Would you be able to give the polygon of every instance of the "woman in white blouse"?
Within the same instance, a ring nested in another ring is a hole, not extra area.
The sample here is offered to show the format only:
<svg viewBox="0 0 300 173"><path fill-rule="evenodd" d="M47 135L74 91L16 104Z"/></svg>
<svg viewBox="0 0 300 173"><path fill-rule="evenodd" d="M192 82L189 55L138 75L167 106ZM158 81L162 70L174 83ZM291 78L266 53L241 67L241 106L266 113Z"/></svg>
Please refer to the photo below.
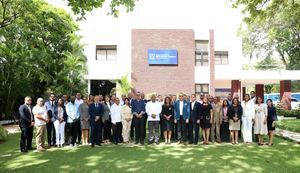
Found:
<svg viewBox="0 0 300 173"><path fill-rule="evenodd" d="M248 143L252 143L252 127L254 120L255 111L254 108L254 104L250 99L250 98L249 94L246 94L242 103L243 112L242 119L242 133L244 142L248 144Z"/></svg>
<svg viewBox="0 0 300 173"><path fill-rule="evenodd" d="M255 106L255 116L254 129L254 133L258 135L259 142L258 143L259 145L263 145L263 135L267 135L268 134L267 125L267 114L268 112L267 107L263 102L262 104L262 99L261 97L257 97L257 104Z"/></svg>
<svg viewBox="0 0 300 173"><path fill-rule="evenodd" d="M58 147L62 147L64 143L65 126L64 113L64 103L62 99L60 98L59 97L57 104L57 120L55 120L54 124L56 135L56 144Z"/></svg>

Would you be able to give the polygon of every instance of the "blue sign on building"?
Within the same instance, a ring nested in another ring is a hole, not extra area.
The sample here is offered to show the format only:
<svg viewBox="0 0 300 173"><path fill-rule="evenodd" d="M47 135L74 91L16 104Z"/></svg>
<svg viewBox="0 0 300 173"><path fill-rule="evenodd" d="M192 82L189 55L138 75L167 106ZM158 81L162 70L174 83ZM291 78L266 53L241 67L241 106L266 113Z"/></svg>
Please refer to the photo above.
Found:
<svg viewBox="0 0 300 173"><path fill-rule="evenodd" d="M177 65L178 63L178 54L177 50L171 49L157 49L148 49L148 64L151 65Z"/></svg>

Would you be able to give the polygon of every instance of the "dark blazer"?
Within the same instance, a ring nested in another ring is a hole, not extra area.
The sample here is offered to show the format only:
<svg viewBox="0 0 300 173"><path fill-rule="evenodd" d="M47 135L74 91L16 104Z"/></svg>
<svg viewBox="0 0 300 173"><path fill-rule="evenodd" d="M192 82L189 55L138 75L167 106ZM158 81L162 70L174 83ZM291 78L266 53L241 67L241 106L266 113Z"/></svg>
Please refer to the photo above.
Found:
<svg viewBox="0 0 300 173"><path fill-rule="evenodd" d="M183 103L183 118L184 120L189 119L190 115L190 106L189 102L184 100ZM177 100L174 105L174 109L175 119L178 120L180 119L180 105L179 100Z"/></svg>
<svg viewBox="0 0 300 173"><path fill-rule="evenodd" d="M193 122L197 122L195 121L200 120L201 114L200 110L201 108L201 104L199 102L195 101L194 108L193 110L192 107L192 101L190 104L190 118L191 118Z"/></svg>
<svg viewBox="0 0 300 173"><path fill-rule="evenodd" d="M34 117L32 113L33 106L30 105L31 111L31 113L27 106L28 105L24 104L20 106L19 109L20 118L19 122L19 126L22 128L26 128L30 126L31 122L34 122Z"/></svg>
<svg viewBox="0 0 300 173"><path fill-rule="evenodd" d="M227 112L229 119L232 119L232 121L235 116L235 111L233 105L232 105L230 106L229 106L227 111L229 112ZM239 104L238 105L237 115L239 120L241 119L243 112L242 106Z"/></svg>
<svg viewBox="0 0 300 173"><path fill-rule="evenodd" d="M89 111L90 119L91 121L89 122L95 122L95 120L96 116L100 116L101 119L103 115L104 106L103 108L103 105L100 103L98 103L98 107L96 109L95 104L96 103L93 103L89 105Z"/></svg>

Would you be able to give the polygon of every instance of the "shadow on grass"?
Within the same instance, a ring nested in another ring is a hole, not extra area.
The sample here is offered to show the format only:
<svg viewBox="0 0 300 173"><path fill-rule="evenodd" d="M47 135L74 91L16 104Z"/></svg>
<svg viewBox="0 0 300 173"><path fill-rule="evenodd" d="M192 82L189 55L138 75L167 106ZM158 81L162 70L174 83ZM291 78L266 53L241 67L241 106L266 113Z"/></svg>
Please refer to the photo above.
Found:
<svg viewBox="0 0 300 173"><path fill-rule="evenodd" d="M42 153L34 152L30 152L26 154L19 153L18 148L18 135L13 135L9 137L8 141L0 145L0 172L41 172L45 173L50 172L93 172L97 173L104 172L298 172L300 169L300 149L299 145L275 137L275 144L273 147L252 145L242 145L232 146L228 144L220 144L206 146L200 145L196 146L170 145L149 146L121 145L107 145L95 148L91 148L88 146L83 146L75 148L62 148L64 149L55 148Z"/></svg>

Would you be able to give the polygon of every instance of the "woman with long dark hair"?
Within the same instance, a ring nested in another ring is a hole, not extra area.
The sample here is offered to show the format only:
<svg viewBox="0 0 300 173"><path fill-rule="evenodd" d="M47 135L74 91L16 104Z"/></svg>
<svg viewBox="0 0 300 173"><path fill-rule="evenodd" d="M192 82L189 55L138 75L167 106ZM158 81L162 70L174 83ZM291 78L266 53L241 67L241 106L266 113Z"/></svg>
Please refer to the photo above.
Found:
<svg viewBox="0 0 300 173"><path fill-rule="evenodd" d="M268 145L270 146L273 145L273 133L275 129L275 124L276 126L275 122L277 121L277 116L276 109L273 104L272 99L268 99L267 102L268 110L267 121L267 125L268 131L269 141Z"/></svg>
<svg viewBox="0 0 300 173"><path fill-rule="evenodd" d="M162 107L162 114L161 112L163 119L163 130L165 141L166 144L170 144L171 142L172 130L174 118L173 113L173 107L171 103L172 102L171 98L167 96L164 101L164 103Z"/></svg>
<svg viewBox="0 0 300 173"><path fill-rule="evenodd" d="M258 103L255 106L255 112L254 129L254 134L257 134L258 136L258 143L259 145L263 145L263 135L267 135L268 134L267 125L267 118L268 110L266 105L262 102L262 98L261 97L257 97L256 102Z"/></svg>
<svg viewBox="0 0 300 173"><path fill-rule="evenodd" d="M123 142L125 143L129 143L129 138L130 128L132 123L133 115L131 109L130 102L128 98L125 98L124 100L124 104L121 109L122 125L123 127L122 132Z"/></svg>
<svg viewBox="0 0 300 173"><path fill-rule="evenodd" d="M223 100L222 108L221 112L222 110L222 116L221 133L221 141L224 142L229 142L230 140L229 122L228 112L229 104L228 100Z"/></svg>
<svg viewBox="0 0 300 173"><path fill-rule="evenodd" d="M262 102L262 98L261 97L257 97L257 104L255 106L255 112L254 129L254 133L258 135L259 142L258 143L259 145L263 145L263 135L264 135L268 134L267 125L267 118L268 110L266 105Z"/></svg>
<svg viewBox="0 0 300 173"><path fill-rule="evenodd" d="M212 119L213 113L211 104L209 102L207 97L204 97L202 107L201 105L200 112L200 125L202 129L203 135L203 144L209 144L210 128L212 123Z"/></svg>
<svg viewBox="0 0 300 173"><path fill-rule="evenodd" d="M234 98L232 102L232 104L229 108L228 112L229 120L229 129L231 134L231 138L232 144L238 144L238 135L240 130L241 124L241 122L240 122L243 112L242 106L239 103L238 98Z"/></svg>

